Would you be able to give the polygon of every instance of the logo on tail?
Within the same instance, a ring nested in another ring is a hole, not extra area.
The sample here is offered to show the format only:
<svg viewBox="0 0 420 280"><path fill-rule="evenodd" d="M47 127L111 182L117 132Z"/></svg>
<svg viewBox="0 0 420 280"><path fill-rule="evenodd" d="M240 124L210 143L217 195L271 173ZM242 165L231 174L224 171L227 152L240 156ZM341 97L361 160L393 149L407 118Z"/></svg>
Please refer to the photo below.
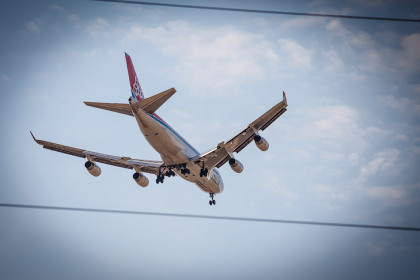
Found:
<svg viewBox="0 0 420 280"><path fill-rule="evenodd" d="M125 54L126 58L127 68L129 76L130 84L132 95L135 99L139 101L143 99L144 99L144 95L138 79L130 56L126 53Z"/></svg>
<svg viewBox="0 0 420 280"><path fill-rule="evenodd" d="M135 80L134 84L131 85L132 94L137 100L141 100L144 99L144 95L138 80L137 76L135 76Z"/></svg>

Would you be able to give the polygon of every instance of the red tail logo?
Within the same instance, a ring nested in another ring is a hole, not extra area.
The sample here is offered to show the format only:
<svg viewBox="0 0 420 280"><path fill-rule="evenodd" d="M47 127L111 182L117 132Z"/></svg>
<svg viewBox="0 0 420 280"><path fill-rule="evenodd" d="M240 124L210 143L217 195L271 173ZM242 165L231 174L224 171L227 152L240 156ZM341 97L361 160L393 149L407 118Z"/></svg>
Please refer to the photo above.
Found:
<svg viewBox="0 0 420 280"><path fill-rule="evenodd" d="M139 101L145 98L141 87L136 74L131 58L127 53L125 53L127 66L128 73L129 77L132 96Z"/></svg>

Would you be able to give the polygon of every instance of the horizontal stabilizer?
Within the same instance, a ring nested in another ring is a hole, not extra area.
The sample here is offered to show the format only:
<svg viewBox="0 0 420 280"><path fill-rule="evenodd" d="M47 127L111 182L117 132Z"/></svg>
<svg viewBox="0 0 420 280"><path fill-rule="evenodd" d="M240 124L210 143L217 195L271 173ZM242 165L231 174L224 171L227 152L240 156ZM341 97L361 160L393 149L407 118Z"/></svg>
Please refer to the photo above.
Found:
<svg viewBox="0 0 420 280"><path fill-rule="evenodd" d="M150 97L139 101L137 104L147 113L152 114L164 103L177 91L173 88L171 88L167 90Z"/></svg>
<svg viewBox="0 0 420 280"><path fill-rule="evenodd" d="M110 103L90 102L84 102L85 104L89 106L98 108L115 112L128 115L133 116L131 108L129 104L114 103Z"/></svg>
<svg viewBox="0 0 420 280"><path fill-rule="evenodd" d="M147 113L152 114L164 103L177 91L173 88L167 90L145 99L138 101L137 104ZM129 104L119 103L112 103L90 102L83 102L87 105L93 107L111 111L132 116L133 114L131 108Z"/></svg>

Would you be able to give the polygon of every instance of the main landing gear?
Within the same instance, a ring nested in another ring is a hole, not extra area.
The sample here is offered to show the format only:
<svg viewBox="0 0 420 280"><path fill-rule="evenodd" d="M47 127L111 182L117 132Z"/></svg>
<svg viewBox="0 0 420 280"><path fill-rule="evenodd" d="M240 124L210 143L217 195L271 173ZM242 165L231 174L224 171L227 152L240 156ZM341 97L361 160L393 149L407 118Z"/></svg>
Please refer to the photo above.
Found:
<svg viewBox="0 0 420 280"><path fill-rule="evenodd" d="M176 175L172 168L177 168L175 169L180 170L183 175L185 175L190 174L191 170L187 168L187 164L185 162L184 164L180 164L168 166L161 167L159 170L159 174L157 175L156 182L157 184L162 183L163 183L165 175L167 177L171 177ZM207 170L205 174L207 175L208 170L206 169Z"/></svg>
<svg viewBox="0 0 420 280"><path fill-rule="evenodd" d="M216 205L216 201L214 199L214 193L210 193L210 198L211 198L209 202L209 205Z"/></svg>
<svg viewBox="0 0 420 280"><path fill-rule="evenodd" d="M200 177L207 177L208 173L208 169L206 168L202 168L200 171Z"/></svg>
<svg viewBox="0 0 420 280"><path fill-rule="evenodd" d="M164 175L160 174L158 174L157 177L156 182L157 184L165 182L164 181Z"/></svg>
<svg viewBox="0 0 420 280"><path fill-rule="evenodd" d="M181 170L181 174L184 175L190 174L190 170L186 167L186 164L181 164L176 166L177 170Z"/></svg>
<svg viewBox="0 0 420 280"><path fill-rule="evenodd" d="M165 175L166 177L170 177L175 176L175 173L170 167L163 175L161 171L159 171L159 175L158 173L156 181L157 184L162 183L163 183Z"/></svg>

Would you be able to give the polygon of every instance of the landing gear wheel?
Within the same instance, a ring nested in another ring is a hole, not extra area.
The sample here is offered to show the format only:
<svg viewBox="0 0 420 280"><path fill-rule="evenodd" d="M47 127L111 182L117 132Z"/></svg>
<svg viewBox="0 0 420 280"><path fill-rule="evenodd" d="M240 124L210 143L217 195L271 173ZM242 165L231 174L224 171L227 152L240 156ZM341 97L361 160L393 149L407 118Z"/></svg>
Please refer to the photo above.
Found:
<svg viewBox="0 0 420 280"><path fill-rule="evenodd" d="M216 201L214 199L214 193L210 193L210 198L211 198L209 202L209 205L216 205Z"/></svg>
<svg viewBox="0 0 420 280"><path fill-rule="evenodd" d="M163 183L164 181L164 175L158 174L160 175L157 175L156 183L159 184L159 183Z"/></svg>
<svg viewBox="0 0 420 280"><path fill-rule="evenodd" d="M200 177L207 177L208 173L208 169L207 168L203 169L203 167L200 171Z"/></svg>

